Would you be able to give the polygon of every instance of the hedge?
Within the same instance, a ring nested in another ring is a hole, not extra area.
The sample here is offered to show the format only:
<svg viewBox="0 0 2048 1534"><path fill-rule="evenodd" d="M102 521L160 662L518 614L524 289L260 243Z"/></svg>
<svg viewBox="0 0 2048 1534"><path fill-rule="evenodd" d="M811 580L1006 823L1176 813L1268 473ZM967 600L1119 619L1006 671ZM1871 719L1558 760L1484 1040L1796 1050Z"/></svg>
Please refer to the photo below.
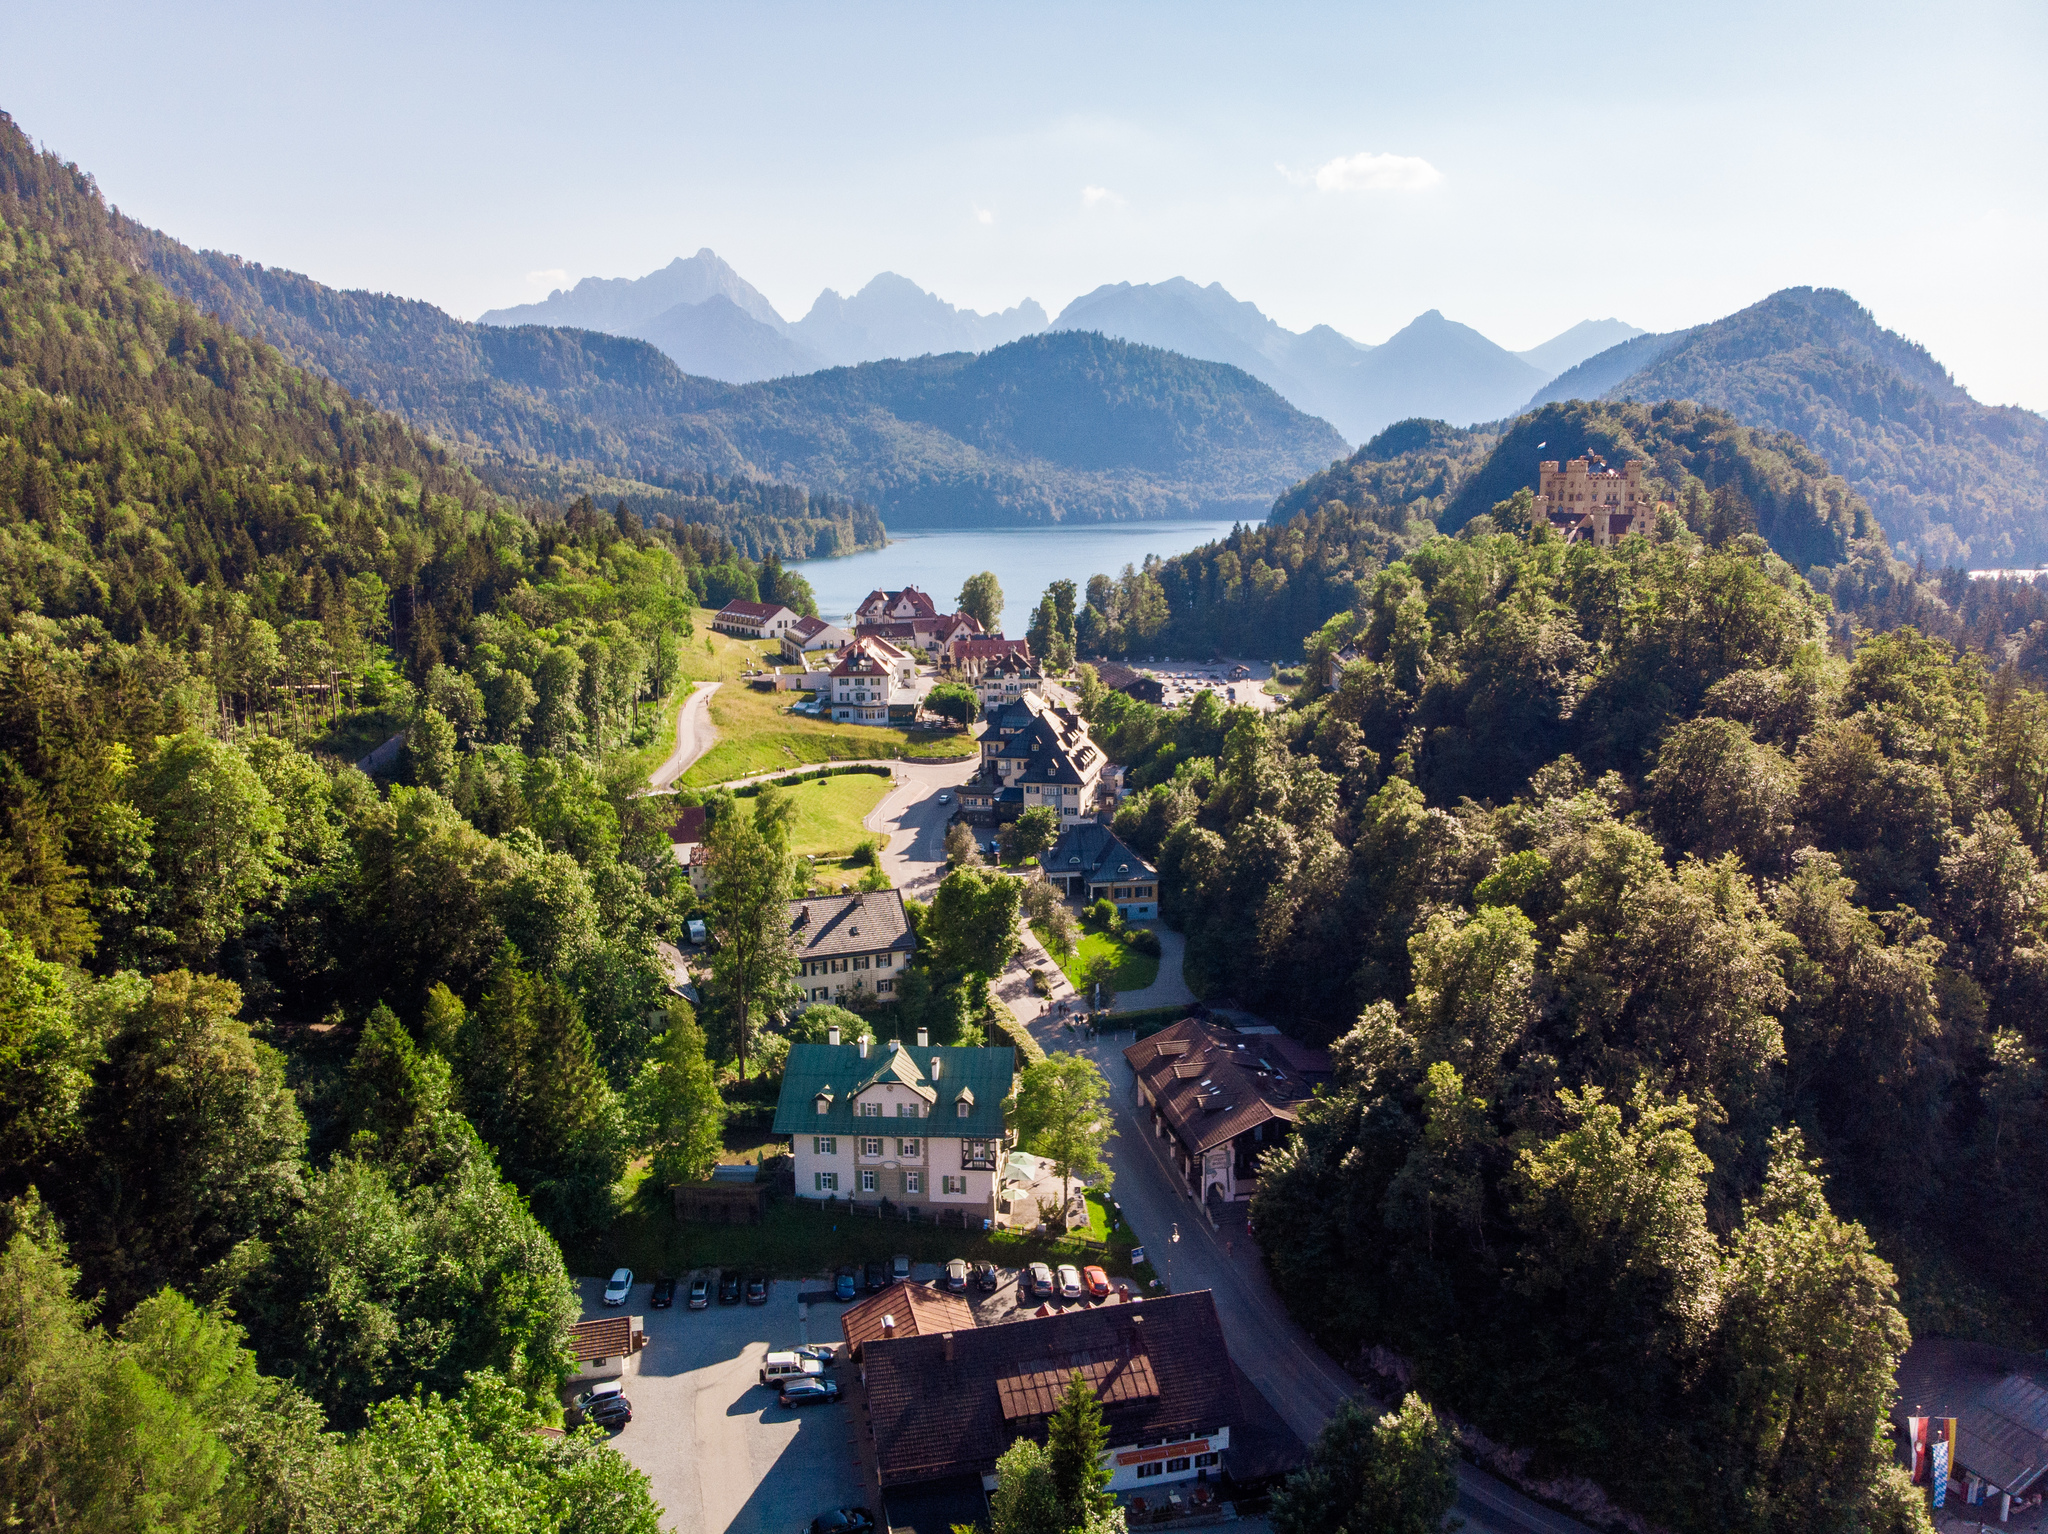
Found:
<svg viewBox="0 0 2048 1534"><path fill-rule="evenodd" d="M860 774L893 776L894 767L875 763L859 763L823 767L748 784L732 790L734 798L756 797L761 788L768 786L791 786L839 775Z"/></svg>

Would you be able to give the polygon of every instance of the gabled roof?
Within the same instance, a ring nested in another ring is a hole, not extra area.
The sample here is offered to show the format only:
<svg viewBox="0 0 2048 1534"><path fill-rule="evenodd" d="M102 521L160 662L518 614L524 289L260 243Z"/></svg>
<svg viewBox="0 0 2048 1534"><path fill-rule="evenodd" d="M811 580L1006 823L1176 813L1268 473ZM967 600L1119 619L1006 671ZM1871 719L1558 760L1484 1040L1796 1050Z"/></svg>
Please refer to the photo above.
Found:
<svg viewBox="0 0 2048 1534"><path fill-rule="evenodd" d="M1157 1111L1191 1152L1203 1152L1267 1122L1297 1123L1301 1105L1311 1098L1316 1079L1326 1079L1331 1067L1326 1053L1296 1044L1286 1060L1277 1059L1272 1035L1245 1035L1189 1017L1125 1049L1124 1055L1152 1098Z"/></svg>
<svg viewBox="0 0 2048 1534"><path fill-rule="evenodd" d="M581 1320L570 1327L568 1339L572 1357L581 1363L626 1356L631 1350L632 1326L631 1317L620 1315Z"/></svg>
<svg viewBox="0 0 2048 1534"><path fill-rule="evenodd" d="M1244 1410L1212 1297L1202 1290L980 1327L872 1342L862 1350L868 1413L884 1488L969 1472L990 1474L999 1455L1020 1435L1043 1441L1047 1415L1076 1368L1101 1399L1110 1448L1179 1433L1204 1433L1235 1425Z"/></svg>
<svg viewBox="0 0 2048 1534"><path fill-rule="evenodd" d="M937 615L936 603L929 596L914 586L908 586L898 591L874 590L859 604L858 611L863 613L877 607L884 609L892 608L907 600L913 609L915 616L932 617Z"/></svg>
<svg viewBox="0 0 2048 1534"><path fill-rule="evenodd" d="M671 844L694 844L703 842L706 829L706 811L700 806L688 806L679 810L670 826L668 834Z"/></svg>
<svg viewBox="0 0 2048 1534"><path fill-rule="evenodd" d="M778 613L791 612L788 608L780 604L768 604L735 600L726 604L720 611L721 616L727 615L742 616L758 620L766 620Z"/></svg>
<svg viewBox="0 0 2048 1534"><path fill-rule="evenodd" d="M841 1329L850 1349L858 1355L867 1343L884 1339L885 1320L893 1328L888 1341L955 1330L972 1329L977 1323L969 1301L926 1284L902 1280L867 1298L848 1306L840 1315Z"/></svg>
<svg viewBox="0 0 2048 1534"><path fill-rule="evenodd" d="M912 952L917 947L899 891L893 889L832 896L816 896L788 902L792 941L799 960L888 951Z"/></svg>
<svg viewBox="0 0 2048 1534"><path fill-rule="evenodd" d="M1954 1416L1957 1420L1956 1462L2000 1489L2017 1495L2037 1487L2048 1472L2048 1365L2039 1356L1986 1344L1946 1338L1923 1338L1914 1340L1897 1367L1898 1403L1893 1416Z"/></svg>
<svg viewBox="0 0 2048 1534"><path fill-rule="evenodd" d="M826 622L814 616L801 615L790 627L792 633L801 640L808 640L828 630L837 628L841 632L847 632L843 628Z"/></svg>
<svg viewBox="0 0 2048 1534"><path fill-rule="evenodd" d="M940 1105L931 1116L916 1121L924 1137L994 1140L1004 1133L1004 1102L1012 1094L1016 1065L1015 1051L1008 1047L929 1046L913 1048L891 1042L872 1047L863 1059L856 1044L793 1044L785 1068L774 1125L776 1134L831 1134L878 1133L877 1124L888 1124L891 1132L902 1132L898 1120L857 1119L853 1102L861 1091L879 1081L893 1081L910 1087L926 1100ZM954 1107L965 1088L969 1114L961 1118ZM824 1096L828 1109L819 1114L816 1102ZM940 1064L936 1081L930 1073L933 1059Z"/></svg>
<svg viewBox="0 0 2048 1534"><path fill-rule="evenodd" d="M1093 881L1156 879L1157 870L1125 845L1108 826L1090 820L1066 827L1051 850L1041 856L1040 865L1050 876L1067 877L1079 874Z"/></svg>
<svg viewBox="0 0 2048 1534"><path fill-rule="evenodd" d="M969 638L958 638L953 641L952 652L954 660L995 659L1013 659L1029 662L1030 656L1028 639L1010 639L999 636L978 636Z"/></svg>

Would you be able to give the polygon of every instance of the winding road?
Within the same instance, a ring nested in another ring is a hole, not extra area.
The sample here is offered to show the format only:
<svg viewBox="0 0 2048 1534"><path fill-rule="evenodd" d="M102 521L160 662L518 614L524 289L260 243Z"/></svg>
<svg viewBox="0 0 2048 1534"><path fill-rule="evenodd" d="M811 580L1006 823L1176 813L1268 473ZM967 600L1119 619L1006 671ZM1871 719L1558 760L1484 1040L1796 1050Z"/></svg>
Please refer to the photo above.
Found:
<svg viewBox="0 0 2048 1534"><path fill-rule="evenodd" d="M708 709L709 700L722 684L718 682L698 683L679 711L677 722L677 743L674 751L649 777L650 792L666 791L716 743L717 733L711 722Z"/></svg>

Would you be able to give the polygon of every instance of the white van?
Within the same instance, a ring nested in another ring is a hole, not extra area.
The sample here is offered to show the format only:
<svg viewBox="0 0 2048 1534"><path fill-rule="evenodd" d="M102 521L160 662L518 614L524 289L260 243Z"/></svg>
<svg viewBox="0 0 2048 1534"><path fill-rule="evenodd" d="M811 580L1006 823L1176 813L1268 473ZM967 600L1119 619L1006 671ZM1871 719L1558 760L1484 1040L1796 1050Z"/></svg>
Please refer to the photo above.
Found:
<svg viewBox="0 0 2048 1534"><path fill-rule="evenodd" d="M787 1380L815 1376L823 1372L822 1365L816 1360L803 1357L793 1351L773 1351L767 1354L759 1374L759 1381L761 1385L779 1384Z"/></svg>

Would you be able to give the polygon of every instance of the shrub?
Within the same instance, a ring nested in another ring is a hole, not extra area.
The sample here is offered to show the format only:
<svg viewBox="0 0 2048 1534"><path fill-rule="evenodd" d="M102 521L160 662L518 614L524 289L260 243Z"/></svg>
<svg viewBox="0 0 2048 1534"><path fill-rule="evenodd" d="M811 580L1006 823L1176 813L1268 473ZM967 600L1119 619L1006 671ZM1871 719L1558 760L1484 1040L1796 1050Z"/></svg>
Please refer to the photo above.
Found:
<svg viewBox="0 0 2048 1534"><path fill-rule="evenodd" d="M1114 903L1111 899L1104 897L1094 902L1088 909L1087 920L1093 925L1112 931L1116 931L1121 921Z"/></svg>
<svg viewBox="0 0 2048 1534"><path fill-rule="evenodd" d="M1129 928L1124 939L1126 945L1135 952L1152 957L1161 957L1162 945L1157 933L1147 928Z"/></svg>
<svg viewBox="0 0 2048 1534"><path fill-rule="evenodd" d="M870 868L876 866L879 861L880 844L877 838L863 838L853 850L848 860L853 867Z"/></svg>

